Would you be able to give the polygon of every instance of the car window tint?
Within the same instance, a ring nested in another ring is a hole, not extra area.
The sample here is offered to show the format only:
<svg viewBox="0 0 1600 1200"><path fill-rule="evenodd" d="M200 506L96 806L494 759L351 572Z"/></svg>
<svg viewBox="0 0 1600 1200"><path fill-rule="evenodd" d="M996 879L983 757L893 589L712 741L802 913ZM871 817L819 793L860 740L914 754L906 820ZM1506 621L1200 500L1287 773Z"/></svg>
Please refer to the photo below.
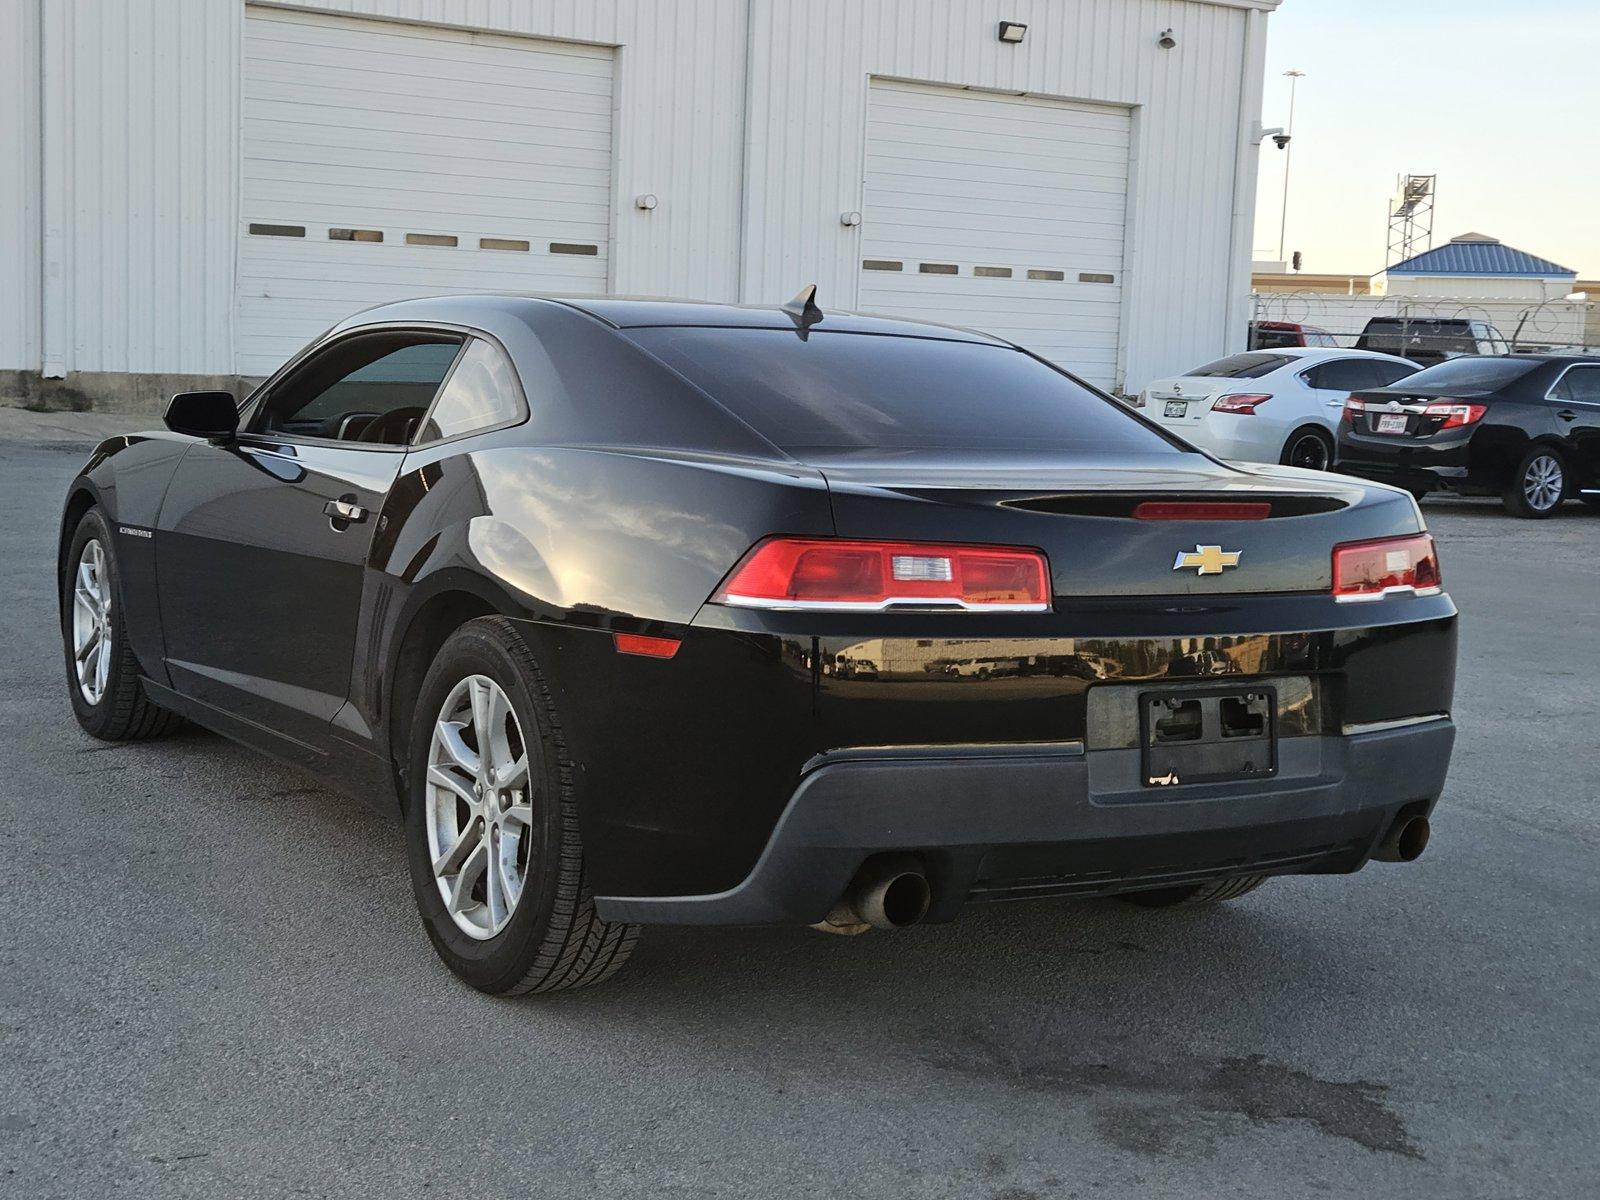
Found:
<svg viewBox="0 0 1600 1200"><path fill-rule="evenodd" d="M1553 393L1557 398L1595 404L1600 404L1600 366L1593 367L1578 367L1568 370Z"/></svg>
<svg viewBox="0 0 1600 1200"><path fill-rule="evenodd" d="M1184 373L1188 377L1259 378L1294 361L1292 356L1267 353L1250 352L1233 355Z"/></svg>
<svg viewBox="0 0 1600 1200"><path fill-rule="evenodd" d="M350 337L312 355L271 390L254 425L255 431L376 444L405 445L423 416L460 349L460 339L452 336L387 331Z"/></svg>
<svg viewBox="0 0 1600 1200"><path fill-rule="evenodd" d="M1470 357L1450 360L1420 371L1406 378L1407 385L1421 387L1441 386L1483 388L1495 388L1512 382L1543 364L1539 360L1510 358Z"/></svg>
<svg viewBox="0 0 1600 1200"><path fill-rule="evenodd" d="M419 445L505 424L520 417L523 412L520 389L512 364L498 347L482 339L473 339L469 343L417 435Z"/></svg>
<svg viewBox="0 0 1600 1200"><path fill-rule="evenodd" d="M1368 386L1384 387L1415 374L1418 368L1408 364L1385 362L1381 360L1366 360L1374 382Z"/></svg>
<svg viewBox="0 0 1600 1200"><path fill-rule="evenodd" d="M1154 454L1184 452L1115 403L1024 352L1009 347L932 339L813 331L806 340L787 330L674 327L632 330L630 337L773 443L788 451L810 448L930 449L1083 447L1116 452Z"/></svg>
<svg viewBox="0 0 1600 1200"><path fill-rule="evenodd" d="M1373 386L1373 375L1368 366L1370 360L1354 359L1336 359L1319 364L1310 374L1308 380L1313 388L1349 392Z"/></svg>
<svg viewBox="0 0 1600 1200"><path fill-rule="evenodd" d="M1300 332L1280 329L1258 328L1255 337L1255 349L1272 349L1288 347L1297 347L1303 344L1304 336Z"/></svg>

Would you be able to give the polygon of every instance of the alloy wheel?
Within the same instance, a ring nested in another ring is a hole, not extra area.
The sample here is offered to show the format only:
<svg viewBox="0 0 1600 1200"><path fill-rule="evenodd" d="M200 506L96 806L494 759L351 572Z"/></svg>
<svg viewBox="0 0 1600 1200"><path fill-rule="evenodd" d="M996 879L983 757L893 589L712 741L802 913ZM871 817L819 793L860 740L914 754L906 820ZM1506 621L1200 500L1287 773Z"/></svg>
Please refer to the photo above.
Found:
<svg viewBox="0 0 1600 1200"><path fill-rule="evenodd" d="M513 915L527 883L532 845L533 814L526 741L508 696L495 681L481 674L464 678L447 696L435 721L428 759L426 783L426 824L433 874L446 909L459 930L476 939L487 940L502 931Z"/></svg>
<svg viewBox="0 0 1600 1200"><path fill-rule="evenodd" d="M1560 461L1550 454L1542 454L1533 458L1528 464L1522 480L1523 493L1530 507L1539 513L1548 511L1559 503L1564 489L1564 475Z"/></svg>
<svg viewBox="0 0 1600 1200"><path fill-rule="evenodd" d="M1326 443L1314 434L1305 434L1295 440L1291 447L1288 459L1290 465L1319 471L1328 469L1330 457Z"/></svg>
<svg viewBox="0 0 1600 1200"><path fill-rule="evenodd" d="M92 538L82 546L75 571L72 612L72 639L73 663L80 692L89 705L99 705L106 691L112 655L113 608L112 593L105 550L98 539Z"/></svg>

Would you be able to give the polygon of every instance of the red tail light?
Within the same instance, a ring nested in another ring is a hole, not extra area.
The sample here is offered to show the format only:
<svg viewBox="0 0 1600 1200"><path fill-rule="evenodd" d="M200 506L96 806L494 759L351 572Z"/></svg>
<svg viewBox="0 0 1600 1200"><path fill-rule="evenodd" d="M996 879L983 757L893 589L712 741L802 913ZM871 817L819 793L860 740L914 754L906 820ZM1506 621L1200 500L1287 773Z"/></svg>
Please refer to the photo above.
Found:
<svg viewBox="0 0 1600 1200"><path fill-rule="evenodd" d="M1230 394L1219 397L1214 403L1210 411L1233 413L1244 415L1253 415L1258 406L1273 398L1267 394Z"/></svg>
<svg viewBox="0 0 1600 1200"><path fill-rule="evenodd" d="M1338 602L1376 600L1393 593L1438 594L1442 589L1437 552L1431 535L1419 534L1405 537L1339 544L1333 550L1333 593Z"/></svg>
<svg viewBox="0 0 1600 1200"><path fill-rule="evenodd" d="M738 607L864 611L904 608L993 611L1048 611L1050 602L1048 562L1040 551L1024 548L951 544L779 538L763 541L745 555L713 597L711 602Z"/></svg>
<svg viewBox="0 0 1600 1200"><path fill-rule="evenodd" d="M1427 404L1423 411L1424 416L1444 419L1439 427L1440 431L1474 424L1482 418L1487 410L1487 406L1482 404L1441 402Z"/></svg>

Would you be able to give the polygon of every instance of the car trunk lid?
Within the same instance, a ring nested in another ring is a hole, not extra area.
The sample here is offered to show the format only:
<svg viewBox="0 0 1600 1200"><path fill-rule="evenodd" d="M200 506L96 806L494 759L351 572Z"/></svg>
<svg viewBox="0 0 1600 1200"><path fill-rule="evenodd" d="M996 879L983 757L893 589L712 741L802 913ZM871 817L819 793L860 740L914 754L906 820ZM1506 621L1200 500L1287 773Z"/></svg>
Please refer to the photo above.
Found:
<svg viewBox="0 0 1600 1200"><path fill-rule="evenodd" d="M1415 508L1405 494L1344 478L1280 467L1244 468L1221 464L1199 453L1118 458L1073 452L811 451L798 456L822 472L830 487L837 535L849 538L943 541L1037 547L1049 557L1056 597L1187 596L1326 591L1331 588L1331 552L1335 543L1415 531ZM1147 519L1134 515L1140 504L1218 502L1266 505L1259 519Z"/></svg>

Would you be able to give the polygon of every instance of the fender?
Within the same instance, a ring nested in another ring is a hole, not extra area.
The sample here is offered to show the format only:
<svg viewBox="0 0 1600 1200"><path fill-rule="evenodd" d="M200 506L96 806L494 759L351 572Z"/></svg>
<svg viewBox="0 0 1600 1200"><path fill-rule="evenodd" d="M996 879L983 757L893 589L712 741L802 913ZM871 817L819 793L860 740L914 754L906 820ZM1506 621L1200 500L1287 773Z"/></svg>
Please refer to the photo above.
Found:
<svg viewBox="0 0 1600 1200"><path fill-rule="evenodd" d="M165 650L157 597L158 544L154 534L162 504L179 463L195 442L191 437L155 432L112 437L98 444L69 487L62 518L58 557L58 604L64 588L67 551L81 515L92 506L99 505L113 531L115 554L122 586L122 611L129 642L144 674L159 683L169 683L164 663Z"/></svg>

